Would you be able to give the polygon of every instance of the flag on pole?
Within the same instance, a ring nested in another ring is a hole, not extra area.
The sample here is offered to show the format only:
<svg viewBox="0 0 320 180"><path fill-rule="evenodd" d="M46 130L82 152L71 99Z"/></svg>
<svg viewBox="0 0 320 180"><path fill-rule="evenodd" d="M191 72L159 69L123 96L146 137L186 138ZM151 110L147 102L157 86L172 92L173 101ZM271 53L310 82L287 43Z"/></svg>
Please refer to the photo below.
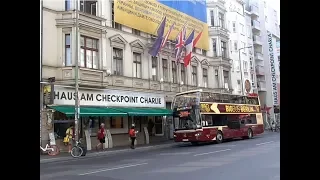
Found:
<svg viewBox="0 0 320 180"><path fill-rule="evenodd" d="M195 47L200 38L202 34L202 30L196 37L193 41L192 43L192 47L190 51L190 59L185 60L185 59L188 54L186 49L186 55L184 59L184 66L186 67L190 64L191 60L191 56L193 48ZM194 32L193 30L193 34L191 34L190 34L189 38L191 35L195 36L194 35ZM186 47L187 50L187 40L185 45ZM187 58L189 58L188 56Z"/></svg>
<svg viewBox="0 0 320 180"><path fill-rule="evenodd" d="M200 38L202 34L202 30L196 37L193 42L193 47L195 47Z"/></svg>
<svg viewBox="0 0 320 180"><path fill-rule="evenodd" d="M173 23L168 31L162 41L161 46L159 51L165 46L169 36L170 36L172 30L175 24L176 23Z"/></svg>
<svg viewBox="0 0 320 180"><path fill-rule="evenodd" d="M186 34L186 23L183 27L183 28L178 34L177 39L176 37L175 53L175 59L176 63L179 63L179 61L181 57L182 50L184 46L185 42Z"/></svg>
<svg viewBox="0 0 320 180"><path fill-rule="evenodd" d="M157 31L157 35L158 35L153 45L150 49L148 53L152 56L157 56L158 52L160 51L163 38L164 30L165 28L166 18L165 16Z"/></svg>
<svg viewBox="0 0 320 180"><path fill-rule="evenodd" d="M186 68L189 64L191 60L193 47L194 47L193 44L194 34L194 30L193 30L185 42L186 53L185 54L184 61L184 65Z"/></svg>

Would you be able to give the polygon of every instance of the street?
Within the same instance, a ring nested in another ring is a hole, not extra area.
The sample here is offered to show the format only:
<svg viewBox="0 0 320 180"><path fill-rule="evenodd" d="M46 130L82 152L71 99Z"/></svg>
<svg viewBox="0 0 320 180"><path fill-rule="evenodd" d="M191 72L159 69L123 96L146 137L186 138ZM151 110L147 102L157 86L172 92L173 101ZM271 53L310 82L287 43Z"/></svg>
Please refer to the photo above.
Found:
<svg viewBox="0 0 320 180"><path fill-rule="evenodd" d="M199 179L206 180L230 180L234 179L243 180L280 180L280 133L267 133L248 140L235 140L218 144L209 144L196 146L192 146L188 144L176 144L171 147L141 151L134 150L117 154L112 154L103 156L87 157L65 161L60 161L48 163L44 163L40 165L40 179L43 180L174 180L178 179L191 180Z"/></svg>

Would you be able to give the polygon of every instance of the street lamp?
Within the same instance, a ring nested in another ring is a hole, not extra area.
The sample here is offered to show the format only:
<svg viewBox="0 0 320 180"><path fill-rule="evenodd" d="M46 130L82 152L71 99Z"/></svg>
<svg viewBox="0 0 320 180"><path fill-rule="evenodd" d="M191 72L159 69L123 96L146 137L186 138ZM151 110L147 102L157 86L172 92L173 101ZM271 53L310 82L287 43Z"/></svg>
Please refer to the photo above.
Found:
<svg viewBox="0 0 320 180"><path fill-rule="evenodd" d="M239 57L240 67L241 81L241 86L242 94L244 95L245 94L244 91L243 76L243 69L241 59L241 50L249 48L252 48L252 46L247 46L249 47L243 47L238 49Z"/></svg>

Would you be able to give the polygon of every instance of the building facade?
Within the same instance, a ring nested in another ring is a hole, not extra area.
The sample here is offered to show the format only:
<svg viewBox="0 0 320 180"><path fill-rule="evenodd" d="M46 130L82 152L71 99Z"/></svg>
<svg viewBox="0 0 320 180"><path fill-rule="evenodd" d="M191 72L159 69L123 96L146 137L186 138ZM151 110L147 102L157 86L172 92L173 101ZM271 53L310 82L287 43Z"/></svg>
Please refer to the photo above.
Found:
<svg viewBox="0 0 320 180"><path fill-rule="evenodd" d="M279 63L280 57L277 53L277 44L280 40L280 27L277 15L277 11L272 8L266 1L260 0L246 0L246 10L251 13L251 17L253 37L254 51L254 55L256 66L256 75L258 91L260 99L262 106L268 107L272 107L272 110L270 111L271 117L275 117L273 113L279 109L280 101L280 72Z"/></svg>
<svg viewBox="0 0 320 180"><path fill-rule="evenodd" d="M157 57L152 57L147 53L154 41L154 37L148 34L114 22L114 1L99 0L95 1L86 1L58 0L54 1L43 0L43 45L42 82L51 77L55 77L55 98L59 97L58 93L73 91L75 83L75 67L78 56L80 93L93 94L96 98L89 101L85 99L79 102L83 106L107 106L111 104L98 102L101 98L97 99L99 93L120 92L126 96L133 94L140 97L158 97L163 100L161 107L170 109L174 95L179 92L201 88L208 91L217 92L231 92L231 65L229 55L229 43L227 38L222 38L216 34L227 33L226 28L225 13L221 17L218 11L215 12L216 16L215 22L222 26L211 28L210 33L215 34L214 38L210 39L210 51L194 48L191 64L185 68L183 64L176 64L174 58L174 43L168 43ZM93 117L96 125L103 122L110 128L114 146L120 146L128 143L126 132L133 121L125 118L103 119ZM151 133L158 136L165 136L167 124L164 118L146 117L148 118L137 118L135 123L140 122L139 127L146 127L151 119L154 125ZM65 123L70 123L73 119L59 114L59 117L68 121L57 120L53 126L56 136L64 133ZM71 101L65 98L55 99L56 105L72 105ZM77 2L79 11L78 20L80 26L76 27L76 15L74 11ZM119 103L111 107L134 107L139 108L142 106L130 106L126 103ZM42 130L42 142L47 142L47 131ZM92 117L83 118L82 122L88 122ZM46 129L44 121L42 129ZM143 137L140 142L144 142Z"/></svg>
<svg viewBox="0 0 320 180"><path fill-rule="evenodd" d="M237 94L245 94L253 92L253 81L252 77L251 64L253 56L253 46L251 38L251 28L248 32L247 18L246 20L247 15L244 9L244 1L240 0L226 0L227 15L227 19L230 33L230 56L233 62L234 69L232 71L232 81L233 87L236 87L234 93Z"/></svg>

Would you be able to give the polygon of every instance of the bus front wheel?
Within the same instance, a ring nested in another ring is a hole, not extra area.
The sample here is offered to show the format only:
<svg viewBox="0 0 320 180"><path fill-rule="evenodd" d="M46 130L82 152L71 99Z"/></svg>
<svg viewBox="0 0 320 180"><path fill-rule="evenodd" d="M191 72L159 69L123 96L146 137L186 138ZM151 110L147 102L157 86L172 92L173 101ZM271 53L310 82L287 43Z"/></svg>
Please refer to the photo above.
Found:
<svg viewBox="0 0 320 180"><path fill-rule="evenodd" d="M223 139L223 135L221 131L218 131L218 132L216 136L216 142L219 143L217 144L222 143Z"/></svg>

